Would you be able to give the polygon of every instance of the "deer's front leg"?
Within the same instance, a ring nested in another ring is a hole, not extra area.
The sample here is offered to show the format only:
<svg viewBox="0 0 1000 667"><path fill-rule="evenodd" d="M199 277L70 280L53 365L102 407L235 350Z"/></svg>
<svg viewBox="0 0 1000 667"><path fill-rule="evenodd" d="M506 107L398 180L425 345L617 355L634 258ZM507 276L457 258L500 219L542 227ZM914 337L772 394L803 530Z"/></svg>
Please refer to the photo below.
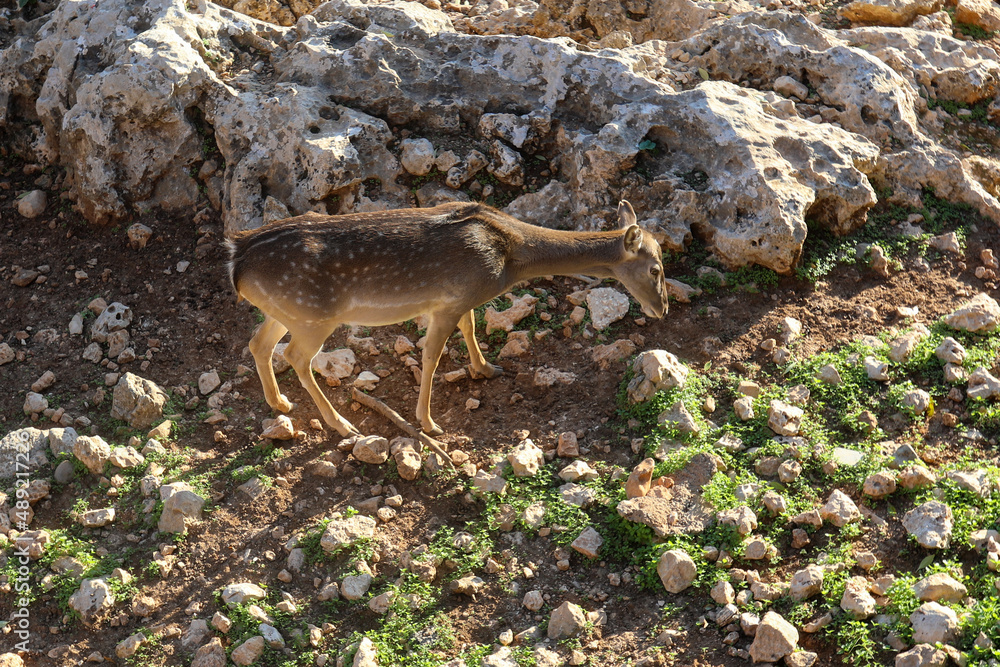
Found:
<svg viewBox="0 0 1000 667"><path fill-rule="evenodd" d="M427 331L422 358L422 370L420 390L416 413L424 432L430 435L440 435L444 431L432 420L430 412L430 406L433 378L447 339L455 329L459 320L459 316L432 315Z"/></svg>
<svg viewBox="0 0 1000 667"><path fill-rule="evenodd" d="M471 368L473 377L484 377L490 379L503 374L503 368L488 362L485 358L479 346L475 336L475 314L473 309L464 313L458 323L458 327L462 334L467 346L469 355Z"/></svg>

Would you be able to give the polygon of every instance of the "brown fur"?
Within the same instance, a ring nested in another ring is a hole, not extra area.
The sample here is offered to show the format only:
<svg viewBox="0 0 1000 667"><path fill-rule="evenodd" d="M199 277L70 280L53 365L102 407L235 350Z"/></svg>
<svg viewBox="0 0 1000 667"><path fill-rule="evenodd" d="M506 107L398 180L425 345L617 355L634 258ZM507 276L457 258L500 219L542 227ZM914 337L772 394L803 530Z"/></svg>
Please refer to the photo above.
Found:
<svg viewBox="0 0 1000 667"><path fill-rule="evenodd" d="M238 296L260 308L267 318L250 342L269 406L286 411L292 406L278 391L270 364L272 349L287 329L293 333L286 355L328 423L345 435L355 429L332 408L315 383L308 365L329 335L341 324L383 325L403 321L425 313L430 316L417 414L427 432L440 432L429 415L430 386L444 343L458 325L466 339L473 371L491 378L501 370L486 361L475 341L472 309L503 293L519 281L543 275L583 274L620 279L651 316L661 317L666 311L659 247L650 235L634 225L635 215L625 201L619 209L625 230L587 233L555 231L530 225L482 204L446 204L434 208L329 216L310 213L240 234L230 241L230 276Z"/></svg>

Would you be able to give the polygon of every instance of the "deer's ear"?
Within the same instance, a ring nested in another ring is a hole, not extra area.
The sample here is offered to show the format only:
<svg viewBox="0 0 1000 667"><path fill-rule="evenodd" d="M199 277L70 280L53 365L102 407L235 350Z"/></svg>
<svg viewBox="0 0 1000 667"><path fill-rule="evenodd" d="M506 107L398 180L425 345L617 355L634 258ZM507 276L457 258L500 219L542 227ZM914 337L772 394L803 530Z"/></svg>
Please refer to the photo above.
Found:
<svg viewBox="0 0 1000 667"><path fill-rule="evenodd" d="M637 223L636 215L633 208L629 202L625 200L621 200L618 207L619 223L619 228L626 228Z"/></svg>
<svg viewBox="0 0 1000 667"><path fill-rule="evenodd" d="M640 251L642 244L642 233L638 225L633 224L626 229L623 241L624 247L627 252L633 253L637 253Z"/></svg>

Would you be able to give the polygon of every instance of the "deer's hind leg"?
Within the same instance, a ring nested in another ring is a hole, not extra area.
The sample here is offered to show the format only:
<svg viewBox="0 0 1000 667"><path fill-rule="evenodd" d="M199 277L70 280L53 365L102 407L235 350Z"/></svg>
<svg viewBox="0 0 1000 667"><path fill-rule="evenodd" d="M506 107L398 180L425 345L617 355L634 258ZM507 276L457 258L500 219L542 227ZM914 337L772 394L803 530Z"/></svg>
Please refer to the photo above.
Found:
<svg viewBox="0 0 1000 667"><path fill-rule="evenodd" d="M249 343L249 347L254 358L266 401L271 408L283 412L289 412L295 406L279 390L272 366L272 357L276 344L285 334L287 330L279 321L267 314L264 321L254 333Z"/></svg>
<svg viewBox="0 0 1000 667"><path fill-rule="evenodd" d="M473 309L463 314L457 325L465 340L469 355L471 368L474 376L489 378L497 377L503 373L502 367L489 363L485 358L479 346L475 336L475 313Z"/></svg>
<svg viewBox="0 0 1000 667"><path fill-rule="evenodd" d="M327 338L335 329L337 325L328 323L316 328L299 328L291 330L291 339L285 351L285 357L294 369L302 385L314 400L325 422L345 437L361 434L352 424L341 416L332 406L315 381L311 366L312 360L320 350Z"/></svg>
<svg viewBox="0 0 1000 667"><path fill-rule="evenodd" d="M422 358L422 371L420 389L416 413L424 432L430 435L439 435L444 432L433 420L430 413L430 406L433 378L446 342L454 330L462 316L449 313L433 313L430 318Z"/></svg>

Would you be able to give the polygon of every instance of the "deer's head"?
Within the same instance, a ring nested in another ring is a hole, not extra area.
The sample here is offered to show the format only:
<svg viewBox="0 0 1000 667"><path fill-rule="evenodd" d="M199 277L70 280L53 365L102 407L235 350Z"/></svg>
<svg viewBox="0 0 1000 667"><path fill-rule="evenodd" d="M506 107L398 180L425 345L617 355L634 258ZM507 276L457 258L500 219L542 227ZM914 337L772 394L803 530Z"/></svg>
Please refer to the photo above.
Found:
<svg viewBox="0 0 1000 667"><path fill-rule="evenodd" d="M625 230L622 240L623 246L623 259L611 268L615 276L640 303L645 315L655 318L661 318L668 312L668 303L662 263L662 252L659 245L650 233L643 230L638 226L635 213L629 202L622 200L618 208L620 227Z"/></svg>

